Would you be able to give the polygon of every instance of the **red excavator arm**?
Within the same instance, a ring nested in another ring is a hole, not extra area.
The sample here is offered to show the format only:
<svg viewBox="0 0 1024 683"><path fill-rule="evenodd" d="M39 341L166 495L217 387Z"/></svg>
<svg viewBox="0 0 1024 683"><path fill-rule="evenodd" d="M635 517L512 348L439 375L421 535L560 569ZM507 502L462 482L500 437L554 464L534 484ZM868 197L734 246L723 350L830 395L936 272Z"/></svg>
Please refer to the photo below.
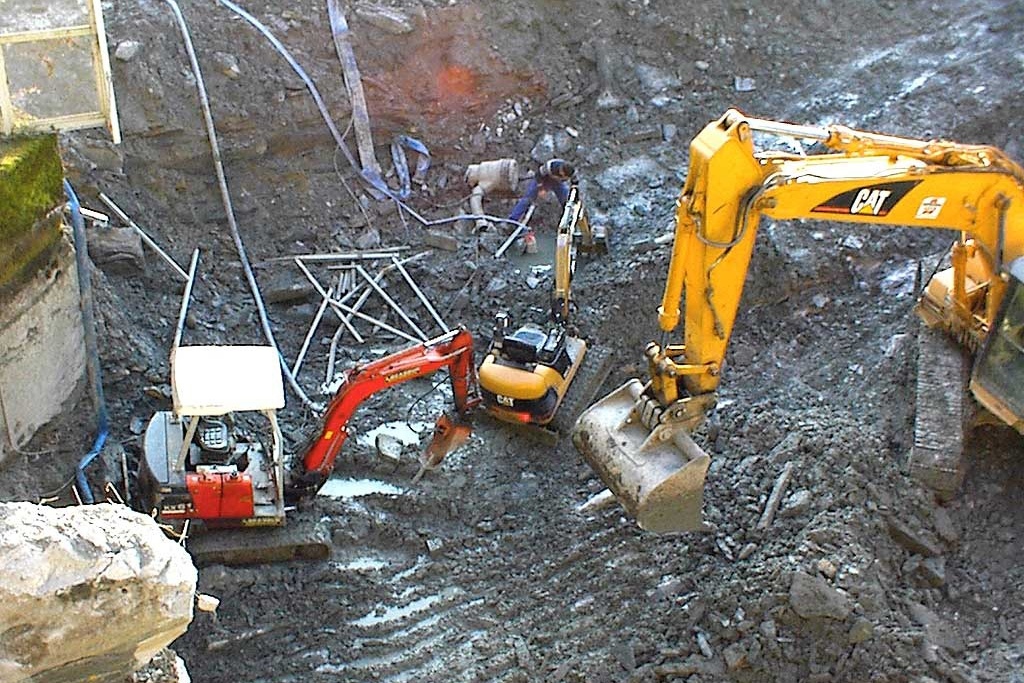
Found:
<svg viewBox="0 0 1024 683"><path fill-rule="evenodd" d="M443 414L439 419L426 453L426 466L435 466L451 450L461 444L469 434L468 415L480 400L477 385L472 336L464 327L441 336L366 364L356 366L346 371L340 388L331 400L323 418L322 427L305 452L302 470L289 486L291 496L301 497L315 493L331 474L337 457L348 435L347 425L358 406L367 398L379 391L412 379L429 375L443 368L449 372L457 415L454 420Z"/></svg>

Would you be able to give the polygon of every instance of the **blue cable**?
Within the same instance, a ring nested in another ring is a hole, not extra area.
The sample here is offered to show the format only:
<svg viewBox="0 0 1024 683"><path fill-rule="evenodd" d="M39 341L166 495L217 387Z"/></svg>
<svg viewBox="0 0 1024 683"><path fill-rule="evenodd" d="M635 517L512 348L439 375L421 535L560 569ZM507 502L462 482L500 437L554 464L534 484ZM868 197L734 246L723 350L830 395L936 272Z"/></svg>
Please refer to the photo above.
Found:
<svg viewBox="0 0 1024 683"><path fill-rule="evenodd" d="M65 178L63 184L70 208L74 246L75 246L79 285L80 299L87 359L87 365L93 392L94 403L98 412L97 435L91 450L78 462L75 475L75 485L79 495L85 504L94 504L95 500L84 471L102 449L109 432L109 421L102 384L95 328L91 282L91 269L88 255L84 221L78 199L70 183Z"/></svg>

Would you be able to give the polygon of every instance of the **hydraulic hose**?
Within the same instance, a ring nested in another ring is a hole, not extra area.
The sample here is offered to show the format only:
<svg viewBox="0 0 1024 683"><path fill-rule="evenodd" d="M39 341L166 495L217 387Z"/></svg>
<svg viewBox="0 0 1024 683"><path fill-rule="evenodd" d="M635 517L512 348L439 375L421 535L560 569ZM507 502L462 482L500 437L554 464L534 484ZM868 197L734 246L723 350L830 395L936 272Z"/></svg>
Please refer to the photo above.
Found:
<svg viewBox="0 0 1024 683"><path fill-rule="evenodd" d="M102 449L109 434L109 420L104 396L96 335L91 280L91 264L88 254L84 223L78 198L69 182L65 178L63 185L71 213L72 229L78 275L79 293L87 360L87 369L94 407L97 414L97 435L91 450L78 462L75 475L75 487L82 501L87 504L93 504L95 500L88 482L85 471Z"/></svg>

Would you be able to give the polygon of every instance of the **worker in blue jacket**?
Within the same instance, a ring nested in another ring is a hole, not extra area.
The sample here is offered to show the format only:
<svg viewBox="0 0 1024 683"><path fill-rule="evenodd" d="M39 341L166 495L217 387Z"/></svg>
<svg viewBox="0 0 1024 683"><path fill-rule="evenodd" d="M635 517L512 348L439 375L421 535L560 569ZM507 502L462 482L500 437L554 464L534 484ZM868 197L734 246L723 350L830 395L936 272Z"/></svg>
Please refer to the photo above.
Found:
<svg viewBox="0 0 1024 683"><path fill-rule="evenodd" d="M560 206L564 206L569 192L570 182L575 175L575 168L564 159L554 158L542 164L534 176L527 185L525 193L517 202L509 215L509 220L520 221L526 216L530 206L535 203L538 198L547 192L552 192L559 201ZM529 225L523 237L525 248L528 253L536 253L536 237Z"/></svg>

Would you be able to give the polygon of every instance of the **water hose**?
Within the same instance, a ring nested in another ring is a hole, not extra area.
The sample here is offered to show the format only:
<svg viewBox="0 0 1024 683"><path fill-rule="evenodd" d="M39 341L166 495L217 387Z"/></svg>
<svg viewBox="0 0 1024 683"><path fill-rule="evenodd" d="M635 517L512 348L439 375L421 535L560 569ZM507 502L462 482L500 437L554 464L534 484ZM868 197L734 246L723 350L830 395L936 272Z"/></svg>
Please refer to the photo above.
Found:
<svg viewBox="0 0 1024 683"><path fill-rule="evenodd" d="M64 178L63 185L70 209L74 245L76 256L80 301L87 361L87 369L94 407L97 414L97 435L91 450L79 460L75 475L75 486L79 496L84 503L93 504L95 500L86 476L85 470L102 449L109 433L109 420L103 390L95 327L95 321L91 280L91 264L88 254L84 220L78 198L69 182Z"/></svg>

